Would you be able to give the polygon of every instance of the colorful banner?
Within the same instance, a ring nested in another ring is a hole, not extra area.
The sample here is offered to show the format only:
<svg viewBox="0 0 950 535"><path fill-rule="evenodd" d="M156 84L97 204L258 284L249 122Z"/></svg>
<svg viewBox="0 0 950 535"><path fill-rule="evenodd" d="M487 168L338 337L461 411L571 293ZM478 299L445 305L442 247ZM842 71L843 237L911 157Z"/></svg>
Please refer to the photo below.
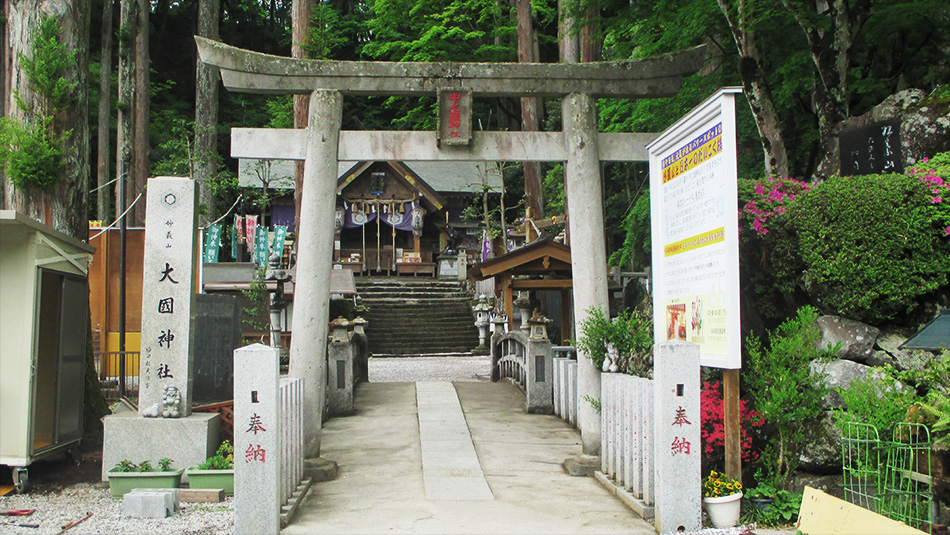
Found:
<svg viewBox="0 0 950 535"><path fill-rule="evenodd" d="M252 257L254 253L255 233L257 226L258 215L246 215L244 218L244 222L245 236L247 248Z"/></svg>
<svg viewBox="0 0 950 535"><path fill-rule="evenodd" d="M219 253L219 249L222 244L221 241L222 226L217 224L207 226L205 232L204 257L202 262L209 263L214 263L218 262Z"/></svg>
<svg viewBox="0 0 950 535"><path fill-rule="evenodd" d="M272 245L272 251L282 258L288 228L287 226L277 225L274 230L274 235Z"/></svg>
<svg viewBox="0 0 950 535"><path fill-rule="evenodd" d="M261 268L266 268L268 264L269 254L268 231L266 227L262 226L256 226L255 230L254 245L252 260L254 262Z"/></svg>

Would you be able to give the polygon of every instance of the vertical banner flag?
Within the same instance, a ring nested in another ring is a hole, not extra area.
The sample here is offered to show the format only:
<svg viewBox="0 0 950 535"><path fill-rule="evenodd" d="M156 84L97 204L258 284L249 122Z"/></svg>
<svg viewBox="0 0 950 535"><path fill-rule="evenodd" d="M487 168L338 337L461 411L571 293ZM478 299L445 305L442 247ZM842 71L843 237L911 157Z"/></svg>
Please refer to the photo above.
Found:
<svg viewBox="0 0 950 535"><path fill-rule="evenodd" d="M257 215L244 215L244 221L246 245L248 251L253 260L255 244L255 232L257 225Z"/></svg>
<svg viewBox="0 0 950 535"><path fill-rule="evenodd" d="M208 263L215 263L218 261L219 253L219 249L221 245L221 233L222 229L221 225L213 224L206 228L204 257L203 262Z"/></svg>
<svg viewBox="0 0 950 535"><path fill-rule="evenodd" d="M288 228L287 226L277 225L275 227L272 247L272 251L277 255L282 257L285 244L285 240Z"/></svg>
<svg viewBox="0 0 950 535"><path fill-rule="evenodd" d="M268 234L267 228L263 226L257 226L255 229L255 234L253 254L253 258L259 267L264 268L268 266L269 253Z"/></svg>
<svg viewBox="0 0 950 535"><path fill-rule="evenodd" d="M652 259L654 278L654 332L657 343L668 340L683 340L700 345L700 365L730 369L741 368L740 343L736 133L735 98L742 88L723 88L684 116L648 145L650 172Z"/></svg>

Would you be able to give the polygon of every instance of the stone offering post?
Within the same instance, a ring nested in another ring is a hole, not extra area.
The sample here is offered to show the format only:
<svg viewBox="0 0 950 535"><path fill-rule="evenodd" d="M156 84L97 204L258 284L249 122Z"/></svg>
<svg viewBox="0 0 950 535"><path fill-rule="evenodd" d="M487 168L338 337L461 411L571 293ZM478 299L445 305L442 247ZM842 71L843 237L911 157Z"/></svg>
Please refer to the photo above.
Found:
<svg viewBox="0 0 950 535"><path fill-rule="evenodd" d="M280 533L280 512L278 436L279 357L276 349L259 343L234 350L234 444L235 486L234 509L235 535L266 535Z"/></svg>
<svg viewBox="0 0 950 535"><path fill-rule="evenodd" d="M699 345L675 340L657 344L658 351L654 369L654 395L655 525L658 533L674 532L678 530L697 531L701 528L702 492L701 486L700 387Z"/></svg>

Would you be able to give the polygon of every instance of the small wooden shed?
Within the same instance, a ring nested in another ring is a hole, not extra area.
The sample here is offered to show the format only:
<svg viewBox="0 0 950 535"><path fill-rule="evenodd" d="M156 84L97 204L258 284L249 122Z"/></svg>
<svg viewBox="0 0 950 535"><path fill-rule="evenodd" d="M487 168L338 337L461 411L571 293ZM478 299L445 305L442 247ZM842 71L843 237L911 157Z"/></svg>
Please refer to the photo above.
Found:
<svg viewBox="0 0 950 535"><path fill-rule="evenodd" d="M87 274L92 247L12 210L0 210L0 361L0 405L2 412L0 423L0 464L11 467L17 490L22 493L28 485L26 467L36 459L77 446L82 434L86 337L89 326Z"/></svg>

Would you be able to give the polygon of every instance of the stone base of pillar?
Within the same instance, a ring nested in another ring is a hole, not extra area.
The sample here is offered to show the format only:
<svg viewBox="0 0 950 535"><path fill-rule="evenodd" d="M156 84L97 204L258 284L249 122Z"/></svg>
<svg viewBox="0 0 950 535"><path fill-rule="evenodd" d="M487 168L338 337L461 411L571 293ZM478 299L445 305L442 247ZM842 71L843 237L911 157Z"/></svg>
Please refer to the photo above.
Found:
<svg viewBox="0 0 950 535"><path fill-rule="evenodd" d="M331 481L336 479L338 475L338 464L334 461L321 458L305 459L304 474L304 478L311 478L314 483L320 482Z"/></svg>
<svg viewBox="0 0 950 535"><path fill-rule="evenodd" d="M586 455L582 454L574 457L569 457L562 462L562 466L569 475L576 477L594 477L594 474L601 469L601 456Z"/></svg>

